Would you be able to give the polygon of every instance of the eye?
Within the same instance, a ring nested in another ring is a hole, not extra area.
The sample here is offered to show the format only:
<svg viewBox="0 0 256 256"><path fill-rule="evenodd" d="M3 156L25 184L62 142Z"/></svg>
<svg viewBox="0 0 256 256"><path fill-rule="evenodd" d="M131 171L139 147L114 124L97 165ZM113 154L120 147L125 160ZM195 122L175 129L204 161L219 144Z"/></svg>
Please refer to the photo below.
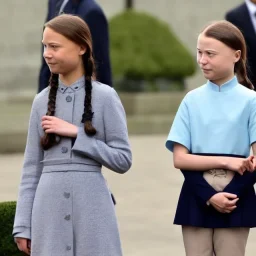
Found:
<svg viewBox="0 0 256 256"><path fill-rule="evenodd" d="M210 58L211 57L215 55L211 52L207 52L207 54Z"/></svg>

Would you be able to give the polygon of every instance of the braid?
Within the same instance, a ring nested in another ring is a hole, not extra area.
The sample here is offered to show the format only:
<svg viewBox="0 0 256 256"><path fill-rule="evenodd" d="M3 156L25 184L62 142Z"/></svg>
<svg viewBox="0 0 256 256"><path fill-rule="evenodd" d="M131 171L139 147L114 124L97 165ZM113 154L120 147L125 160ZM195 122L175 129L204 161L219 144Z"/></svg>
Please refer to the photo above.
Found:
<svg viewBox="0 0 256 256"><path fill-rule="evenodd" d="M87 51L83 56L83 61L85 69L85 92L84 109L84 113L83 113L81 122L84 123L84 129L86 134L90 136L92 136L96 134L96 130L93 126L92 124L92 120L94 113L92 110L91 99L92 101L92 77L94 69L94 65L92 60L90 56L88 49Z"/></svg>
<svg viewBox="0 0 256 256"><path fill-rule="evenodd" d="M59 76L60 75L51 73L50 82L50 89L48 103L48 107L46 115L50 116L54 116L55 114L56 102L56 98L58 87L58 80ZM52 133L47 134L45 133L43 137L41 139L41 145L44 150L47 150L53 146L58 143L56 139L56 134Z"/></svg>
<svg viewBox="0 0 256 256"><path fill-rule="evenodd" d="M239 83L250 89L254 89L254 87L250 80L249 79L247 75L246 66L245 61L241 58L235 65L235 72L237 75Z"/></svg>

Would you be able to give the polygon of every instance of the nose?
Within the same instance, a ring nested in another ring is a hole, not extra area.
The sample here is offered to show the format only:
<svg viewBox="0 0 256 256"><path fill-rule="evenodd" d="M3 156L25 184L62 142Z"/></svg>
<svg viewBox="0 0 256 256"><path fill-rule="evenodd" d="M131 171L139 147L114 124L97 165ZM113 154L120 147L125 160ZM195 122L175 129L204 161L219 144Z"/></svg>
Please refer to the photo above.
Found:
<svg viewBox="0 0 256 256"><path fill-rule="evenodd" d="M207 63L207 56L206 56L203 54L202 54L198 56L198 62L199 64L203 64L203 65Z"/></svg>
<svg viewBox="0 0 256 256"><path fill-rule="evenodd" d="M51 58L52 58L52 54L50 50L48 49L50 48L44 47L43 56L43 57L47 59L48 57L48 59Z"/></svg>

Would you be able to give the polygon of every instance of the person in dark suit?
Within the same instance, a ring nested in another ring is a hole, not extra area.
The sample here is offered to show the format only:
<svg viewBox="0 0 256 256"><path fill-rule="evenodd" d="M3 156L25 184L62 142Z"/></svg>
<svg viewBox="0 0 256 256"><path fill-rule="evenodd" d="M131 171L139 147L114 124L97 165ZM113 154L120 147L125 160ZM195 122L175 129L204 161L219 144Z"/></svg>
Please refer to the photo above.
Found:
<svg viewBox="0 0 256 256"><path fill-rule="evenodd" d="M103 11L99 5L93 0L48 0L48 12L46 22L62 13L72 14L76 15L80 17L86 22L90 29L92 35L93 47L93 52L96 65L96 77L99 82L112 86L111 67L110 63L109 50L109 44L108 23ZM42 91L45 88L49 85L50 72L48 67L43 57L39 77L39 83L38 92Z"/></svg>
<svg viewBox="0 0 256 256"><path fill-rule="evenodd" d="M247 51L248 67L248 75L255 88L256 88L256 0L244 0L246 1L242 4L227 12L225 16L225 19L233 24L239 28L243 34L247 45L248 53Z"/></svg>

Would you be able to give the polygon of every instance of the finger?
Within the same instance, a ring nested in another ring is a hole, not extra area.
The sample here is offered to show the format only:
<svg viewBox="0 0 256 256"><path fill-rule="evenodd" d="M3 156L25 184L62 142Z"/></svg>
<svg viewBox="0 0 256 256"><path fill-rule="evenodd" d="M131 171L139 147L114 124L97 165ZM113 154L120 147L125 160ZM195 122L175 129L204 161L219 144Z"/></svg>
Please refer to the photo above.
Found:
<svg viewBox="0 0 256 256"><path fill-rule="evenodd" d="M253 162L253 168L255 171L256 167L256 159L254 157Z"/></svg>
<svg viewBox="0 0 256 256"><path fill-rule="evenodd" d="M222 193L225 197L229 199L233 199L237 198L237 195L235 194L230 193L226 192L222 192Z"/></svg>
<svg viewBox="0 0 256 256"><path fill-rule="evenodd" d="M254 155L252 155L247 158L249 161L253 161L255 159Z"/></svg>
<svg viewBox="0 0 256 256"><path fill-rule="evenodd" d="M251 172L253 171L253 163L250 158L249 160L248 158L247 165L247 170Z"/></svg>
<svg viewBox="0 0 256 256"><path fill-rule="evenodd" d="M27 247L25 250L22 251L28 255L30 255L30 251Z"/></svg>
<svg viewBox="0 0 256 256"><path fill-rule="evenodd" d="M50 126L52 125L45 125L41 127L44 129L44 130L53 128Z"/></svg>
<svg viewBox="0 0 256 256"><path fill-rule="evenodd" d="M231 200L225 203L225 207L231 207L236 205L237 200L233 199L235 200Z"/></svg>
<svg viewBox="0 0 256 256"><path fill-rule="evenodd" d="M216 210L219 212L222 212L222 209L216 205L212 204L214 205L212 205L215 209Z"/></svg>
<svg viewBox="0 0 256 256"><path fill-rule="evenodd" d="M237 199L229 200L228 203L227 201L225 205L228 207L235 206L237 202L239 199L240 198L235 198Z"/></svg>
<svg viewBox="0 0 256 256"><path fill-rule="evenodd" d="M50 128L48 129L47 130L46 128L45 133L55 133L54 130L55 129Z"/></svg>
<svg viewBox="0 0 256 256"><path fill-rule="evenodd" d="M53 123L51 122L53 121L45 120L41 122L41 125L45 125Z"/></svg>
<svg viewBox="0 0 256 256"><path fill-rule="evenodd" d="M239 174L242 175L243 175L244 171L244 168L242 167L240 167L238 171Z"/></svg>
<svg viewBox="0 0 256 256"><path fill-rule="evenodd" d="M237 208L237 206L234 206L230 207L226 207L225 210L227 210L231 212L232 211Z"/></svg>
<svg viewBox="0 0 256 256"><path fill-rule="evenodd" d="M53 120L54 118L54 116L43 115L45 116L42 117L42 121L47 120Z"/></svg>
<svg viewBox="0 0 256 256"><path fill-rule="evenodd" d="M17 241L17 245L19 250L24 252L26 250L27 246L27 244L26 239L22 239L22 240Z"/></svg>

